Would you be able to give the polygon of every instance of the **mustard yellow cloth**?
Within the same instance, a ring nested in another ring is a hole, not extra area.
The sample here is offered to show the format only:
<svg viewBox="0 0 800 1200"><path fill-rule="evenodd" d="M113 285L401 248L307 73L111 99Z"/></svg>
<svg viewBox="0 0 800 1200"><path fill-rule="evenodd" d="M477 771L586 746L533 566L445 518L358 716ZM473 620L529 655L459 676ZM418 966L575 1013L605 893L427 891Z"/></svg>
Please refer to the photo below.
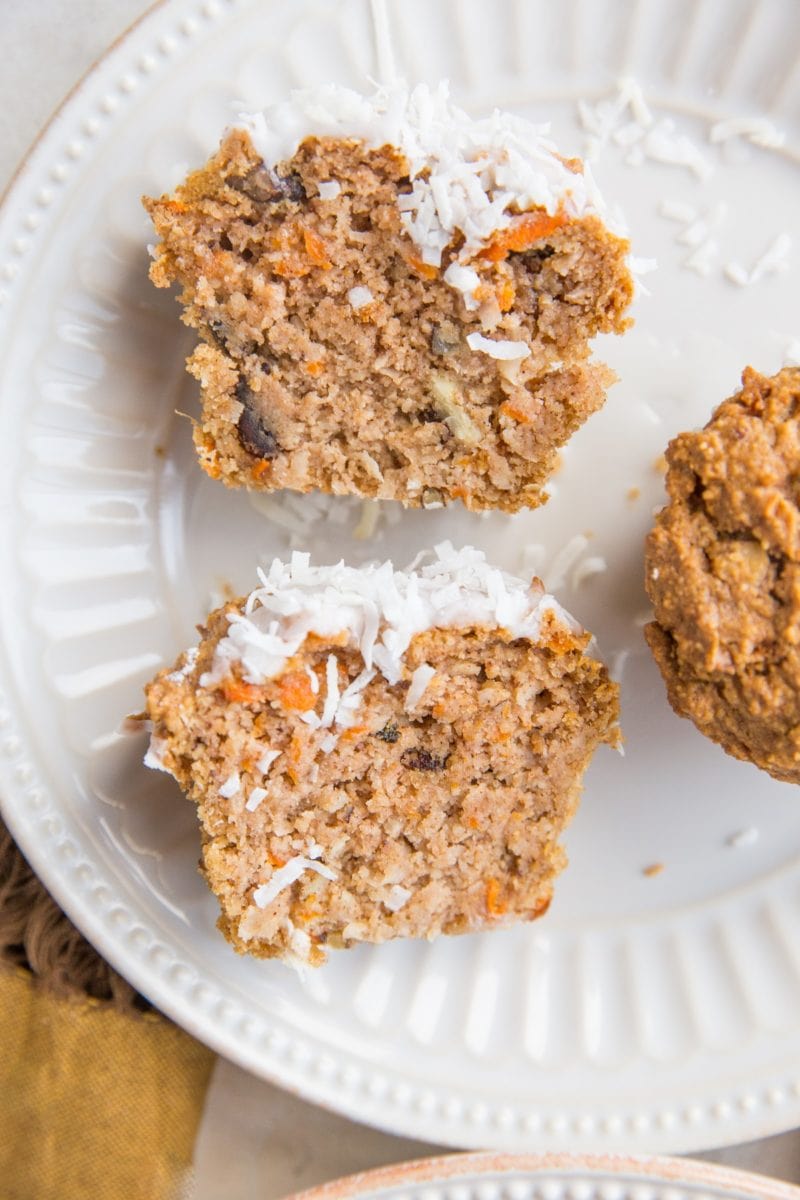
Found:
<svg viewBox="0 0 800 1200"><path fill-rule="evenodd" d="M38 988L26 972L0 968L0 1197L4 1200L169 1200L191 1196L191 1154L215 1055L158 1014L128 1015L97 1001L65 999Z"/></svg>

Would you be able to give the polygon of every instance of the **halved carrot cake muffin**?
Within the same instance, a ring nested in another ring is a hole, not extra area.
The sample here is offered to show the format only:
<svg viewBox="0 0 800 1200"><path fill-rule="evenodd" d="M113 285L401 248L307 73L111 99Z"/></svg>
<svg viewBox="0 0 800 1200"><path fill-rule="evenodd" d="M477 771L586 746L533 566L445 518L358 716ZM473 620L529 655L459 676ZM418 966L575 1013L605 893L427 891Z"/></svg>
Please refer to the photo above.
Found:
<svg viewBox="0 0 800 1200"><path fill-rule="evenodd" d="M328 947L476 930L539 917L550 903L554 877L566 863L558 838L576 808L583 774L598 743L617 743L618 691L602 664L585 654L589 637L535 579L530 585L489 566L480 552L443 543L429 563L400 573L390 563L358 569L345 566L314 567L298 552L287 565L276 560L253 593L210 614L200 642L147 687L147 708L154 727L146 763L170 772L198 807L202 830L204 872L221 905L220 928L239 951L321 963Z"/></svg>
<svg viewBox="0 0 800 1200"><path fill-rule="evenodd" d="M211 160L169 196L144 200L160 239L150 273L157 287L179 283L185 319L204 339L188 363L202 388L202 413L193 434L202 467L229 486L270 490L284 488L395 499L413 507L461 499L468 508L516 509L541 504L558 449L603 400L614 373L589 359L589 339L599 332L623 332L632 291L626 243L603 224L603 206L587 166L561 156L539 127L508 113L475 120L450 104L446 87L379 91L369 99L336 85L299 94L263 113L242 117Z"/></svg>

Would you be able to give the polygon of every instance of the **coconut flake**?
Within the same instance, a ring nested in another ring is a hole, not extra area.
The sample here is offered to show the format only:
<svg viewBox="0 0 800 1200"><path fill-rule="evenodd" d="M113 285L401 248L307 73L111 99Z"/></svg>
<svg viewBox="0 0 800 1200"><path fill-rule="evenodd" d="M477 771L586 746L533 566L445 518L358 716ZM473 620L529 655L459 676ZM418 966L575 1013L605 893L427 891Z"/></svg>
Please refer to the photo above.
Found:
<svg viewBox="0 0 800 1200"><path fill-rule="evenodd" d="M251 791L245 804L245 808L252 812L256 811L259 806L268 793L266 789L262 787L255 787Z"/></svg>
<svg viewBox="0 0 800 1200"><path fill-rule="evenodd" d="M335 199L341 194L341 186L339 182L335 180L323 181L318 184L318 190L320 198L324 200L330 200Z"/></svg>
<svg viewBox="0 0 800 1200"><path fill-rule="evenodd" d="M718 253L718 243L713 239L708 239L689 255L685 259L682 265L706 278L711 272Z"/></svg>
<svg viewBox="0 0 800 1200"><path fill-rule="evenodd" d="M290 886L300 878L305 871L311 870L330 881L334 881L337 877L336 873L324 864L306 857L297 855L291 858L281 867L276 869L268 881L256 888L253 894L253 901L258 908L263 909L273 902L280 892Z"/></svg>
<svg viewBox="0 0 800 1200"><path fill-rule="evenodd" d="M281 756L281 751L271 750L265 750L258 760L256 765L259 772L263 775L267 774L273 762Z"/></svg>
<svg viewBox="0 0 800 1200"><path fill-rule="evenodd" d="M571 583L573 589L576 589L593 576L606 572L607 568L607 563L604 557L600 556L588 556L576 565L572 572Z"/></svg>
<svg viewBox="0 0 800 1200"><path fill-rule="evenodd" d="M481 552L468 546L456 551L448 541L435 546L433 559L408 572L395 571L390 561L356 568L340 564L322 567L309 566L307 555L296 555L287 565L276 559L260 577L260 586L246 599L245 610L228 613L229 631L217 644L211 669L201 677L200 686L212 686L228 676L237 664L247 682L257 684L276 676L299 650L311 632L322 638L346 638L346 644L360 652L366 670L378 669L392 685L404 677L403 657L413 637L429 629L473 626L504 627L515 637L538 641L543 612L552 610L571 631L581 627L550 597L532 593L524 581L490 567ZM311 728L329 727L343 698L338 695L338 669L335 655L329 655L326 671L328 689L322 718L312 710L298 715ZM360 676L360 687L366 686L369 677Z"/></svg>
<svg viewBox="0 0 800 1200"><path fill-rule="evenodd" d="M783 232L776 237L765 252L755 263L750 273L750 282L753 283L768 275L786 272L789 267L788 257L792 246L792 237L787 233Z"/></svg>
<svg viewBox="0 0 800 1200"><path fill-rule="evenodd" d="M691 205L683 201L664 199L659 206L659 213L666 218L672 220L687 224L694 222L697 218L697 210Z"/></svg>
<svg viewBox="0 0 800 1200"><path fill-rule="evenodd" d="M171 772L164 762L163 756L168 746L168 740L151 735L148 748L143 759L144 765L152 769L163 771L170 774Z"/></svg>
<svg viewBox="0 0 800 1200"><path fill-rule="evenodd" d="M413 892L399 884L394 884L389 890L388 895L383 899L383 904L390 912L395 913L404 907L407 902L411 899Z"/></svg>
<svg viewBox="0 0 800 1200"><path fill-rule="evenodd" d="M309 680L312 693L315 695L319 695L320 685L319 678L316 672L312 669L310 665L306 665L305 669Z"/></svg>
<svg viewBox="0 0 800 1200"><path fill-rule="evenodd" d="M508 227L516 214L538 207L552 214L561 208L572 218L603 211L603 204L590 172L572 172L548 137L549 125L535 125L517 115L497 112L476 120L451 103L446 81L433 88L422 83L410 91L399 84L380 88L368 97L334 84L291 93L289 99L260 113L239 115L239 124L247 129L259 154L270 166L289 159L308 136L326 136L363 140L368 147L395 146L407 160L411 191L398 198L402 224L418 247L423 263L440 267L443 250L460 234L463 240L457 257L463 264L497 232Z"/></svg>
<svg viewBox="0 0 800 1200"><path fill-rule="evenodd" d="M231 798L239 792L241 786L239 772L233 771L220 787L218 791L219 796L226 799Z"/></svg>
<svg viewBox="0 0 800 1200"><path fill-rule="evenodd" d="M454 260L446 270L443 277L446 283L461 293L467 310L474 311L479 307L480 303L474 294L481 284L480 278L475 268L462 265Z"/></svg>
<svg viewBox="0 0 800 1200"><path fill-rule="evenodd" d="M761 147L773 149L781 148L785 144L786 134L780 130L767 118L754 116L731 118L714 123L709 130L709 138L712 143L723 143L734 137L742 137Z"/></svg>
<svg viewBox="0 0 800 1200"><path fill-rule="evenodd" d="M198 647L191 647L184 653L184 663L182 667L168 674L166 678L171 682L180 682L188 677L193 671L196 663L198 652Z"/></svg>
<svg viewBox="0 0 800 1200"><path fill-rule="evenodd" d="M436 673L435 669L427 663L423 663L414 670L411 676L410 686L406 698L404 707L406 711L412 710L422 697L429 683Z"/></svg>
<svg viewBox="0 0 800 1200"><path fill-rule="evenodd" d="M347 291L347 298L352 308L357 311L371 304L374 300L374 296L368 287L364 286L355 286Z"/></svg>
<svg viewBox="0 0 800 1200"><path fill-rule="evenodd" d="M480 351L495 359L504 360L521 360L529 356L530 348L526 343L517 341L500 339L496 340L488 338L477 332L473 332L467 336L466 340L470 348L474 351Z"/></svg>
<svg viewBox="0 0 800 1200"><path fill-rule="evenodd" d="M328 728L332 725L339 704L340 696L338 677L338 659L334 654L330 654L327 659L326 666L326 676L327 692L320 724L320 728Z"/></svg>
<svg viewBox="0 0 800 1200"><path fill-rule="evenodd" d="M555 555L546 572L547 584L555 591L564 585L568 572L573 568L587 548L589 544L588 538L581 534L575 534Z"/></svg>

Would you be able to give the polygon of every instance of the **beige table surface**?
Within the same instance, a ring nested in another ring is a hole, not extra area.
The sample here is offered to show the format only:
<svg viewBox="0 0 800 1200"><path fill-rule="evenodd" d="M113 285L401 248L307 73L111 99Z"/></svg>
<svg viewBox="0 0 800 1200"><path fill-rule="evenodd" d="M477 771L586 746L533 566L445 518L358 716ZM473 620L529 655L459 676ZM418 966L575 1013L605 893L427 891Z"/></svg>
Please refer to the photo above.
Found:
<svg viewBox="0 0 800 1200"><path fill-rule="evenodd" d="M373 1131L298 1100L220 1060L213 1077L196 1148L197 1189L191 1200L256 1200L272 1200L295 1190L380 1164L404 1160L435 1152L437 1148ZM0 0L0 41L3 66L0 75L0 189L4 188L33 139L71 87L114 39L151 6L141 0ZM698 1156L800 1183L800 1130L790 1133Z"/></svg>

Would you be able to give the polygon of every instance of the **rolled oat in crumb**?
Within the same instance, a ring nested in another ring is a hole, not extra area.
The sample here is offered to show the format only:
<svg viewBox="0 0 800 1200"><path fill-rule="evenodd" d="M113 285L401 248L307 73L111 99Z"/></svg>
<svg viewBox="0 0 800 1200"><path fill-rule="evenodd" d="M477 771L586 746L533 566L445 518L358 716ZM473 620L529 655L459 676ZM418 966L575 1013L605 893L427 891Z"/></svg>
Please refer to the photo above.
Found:
<svg viewBox="0 0 800 1200"><path fill-rule="evenodd" d="M169 196L144 200L160 238L150 276L158 287L179 283L185 319L203 338L188 365L201 384L202 413L194 434L200 464L231 488L311 490L389 499L418 507L433 488L445 504L459 498L468 508L513 510L540 504L560 446L603 402L614 373L589 359L589 339L599 332L623 332L632 291L626 242L608 229L588 166L560 155L538 126L505 113L475 121L450 103L446 88L420 86L410 93L400 88L366 97L336 86L298 93L269 111L241 118L212 159Z"/></svg>
<svg viewBox="0 0 800 1200"><path fill-rule="evenodd" d="M576 809L584 772L597 745L618 742L618 689L601 663L585 654L589 637L535 579L530 585L489 566L480 552L443 543L428 564L403 573L386 564L361 568L312 566L304 553L274 564L253 593L210 614L199 647L159 674L147 688L147 709L154 726L148 764L169 771L198 807L203 839L203 871L221 906L220 929L240 952L320 964L330 948L492 928L541 916L550 902L554 878L566 862L558 839Z"/></svg>

